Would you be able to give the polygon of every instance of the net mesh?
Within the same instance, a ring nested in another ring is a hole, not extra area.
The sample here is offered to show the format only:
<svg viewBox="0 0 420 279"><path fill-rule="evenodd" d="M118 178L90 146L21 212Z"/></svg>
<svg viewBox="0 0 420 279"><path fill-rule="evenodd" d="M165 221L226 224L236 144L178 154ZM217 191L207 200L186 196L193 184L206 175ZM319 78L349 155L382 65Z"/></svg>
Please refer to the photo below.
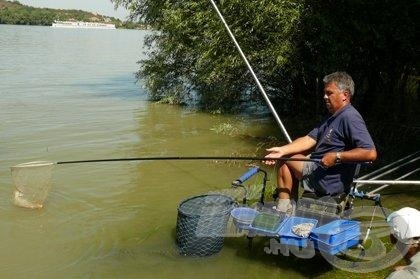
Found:
<svg viewBox="0 0 420 279"><path fill-rule="evenodd" d="M54 163L42 161L37 161L17 165L11 167L12 180L14 185L13 202L19 206L29 208L42 208L51 186L51 180Z"/></svg>
<svg viewBox="0 0 420 279"><path fill-rule="evenodd" d="M208 256L219 252L223 246L224 236L231 211L234 206L234 200L229 196L217 194L210 194L206 195L202 195L190 198L182 202L178 209L176 236L177 245L181 254L188 256Z"/></svg>

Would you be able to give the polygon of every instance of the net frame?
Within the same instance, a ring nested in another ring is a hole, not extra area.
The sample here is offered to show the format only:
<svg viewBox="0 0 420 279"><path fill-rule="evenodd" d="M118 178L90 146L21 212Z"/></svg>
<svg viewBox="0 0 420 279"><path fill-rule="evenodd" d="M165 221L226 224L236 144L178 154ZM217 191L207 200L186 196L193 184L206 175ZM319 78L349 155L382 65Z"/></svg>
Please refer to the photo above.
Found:
<svg viewBox="0 0 420 279"><path fill-rule="evenodd" d="M47 161L34 161L16 165L11 167L11 174L14 188L13 195L13 203L18 206L32 209L43 208L45 200L51 187L52 173L55 163Z"/></svg>

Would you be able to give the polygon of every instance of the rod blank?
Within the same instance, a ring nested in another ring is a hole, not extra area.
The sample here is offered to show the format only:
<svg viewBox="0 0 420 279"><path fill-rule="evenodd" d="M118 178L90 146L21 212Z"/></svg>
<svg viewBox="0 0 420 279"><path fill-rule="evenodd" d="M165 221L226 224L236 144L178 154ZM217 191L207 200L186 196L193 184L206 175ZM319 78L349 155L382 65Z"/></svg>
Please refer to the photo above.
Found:
<svg viewBox="0 0 420 279"><path fill-rule="evenodd" d="M171 160L235 160L258 161L266 161L270 160L281 161L301 161L316 162L320 162L320 159L298 158L289 158L283 157L281 158L269 159L262 157L236 157L220 156L222 157L214 156L190 156L192 157L186 156L182 157L178 156L170 156L168 157L143 157L121 158L95 159L90 160L86 160L64 161L56 162L56 164L66 164L83 163L104 162L127 161L148 161Z"/></svg>

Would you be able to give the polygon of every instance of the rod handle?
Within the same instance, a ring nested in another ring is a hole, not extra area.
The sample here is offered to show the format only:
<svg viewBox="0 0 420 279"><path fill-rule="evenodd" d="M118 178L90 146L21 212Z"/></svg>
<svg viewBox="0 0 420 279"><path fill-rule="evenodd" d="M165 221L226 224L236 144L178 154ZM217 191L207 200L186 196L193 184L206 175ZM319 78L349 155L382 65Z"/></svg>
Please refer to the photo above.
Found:
<svg viewBox="0 0 420 279"><path fill-rule="evenodd" d="M240 177L234 181L232 183L233 186L238 186L240 185L249 179L260 171L260 169L257 165L256 167L253 167L250 169Z"/></svg>

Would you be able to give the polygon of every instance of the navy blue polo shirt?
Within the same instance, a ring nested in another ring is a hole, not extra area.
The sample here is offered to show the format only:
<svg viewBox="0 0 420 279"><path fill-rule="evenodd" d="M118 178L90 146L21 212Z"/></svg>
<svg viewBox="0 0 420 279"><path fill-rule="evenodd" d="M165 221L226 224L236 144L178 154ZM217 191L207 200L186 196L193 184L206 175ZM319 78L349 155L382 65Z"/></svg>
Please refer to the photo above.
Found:
<svg viewBox="0 0 420 279"><path fill-rule="evenodd" d="M320 159L328 152L337 152L349 150L356 148L375 149L373 141L367 129L365 122L357 110L350 104L348 104L311 131L307 135L317 141L314 152L311 154L311 158ZM313 173L319 181L319 185L313 185L316 192L320 195L329 195L333 196L344 192L348 192L355 173L356 164L339 164L327 169L325 169L320 166L315 169Z"/></svg>

